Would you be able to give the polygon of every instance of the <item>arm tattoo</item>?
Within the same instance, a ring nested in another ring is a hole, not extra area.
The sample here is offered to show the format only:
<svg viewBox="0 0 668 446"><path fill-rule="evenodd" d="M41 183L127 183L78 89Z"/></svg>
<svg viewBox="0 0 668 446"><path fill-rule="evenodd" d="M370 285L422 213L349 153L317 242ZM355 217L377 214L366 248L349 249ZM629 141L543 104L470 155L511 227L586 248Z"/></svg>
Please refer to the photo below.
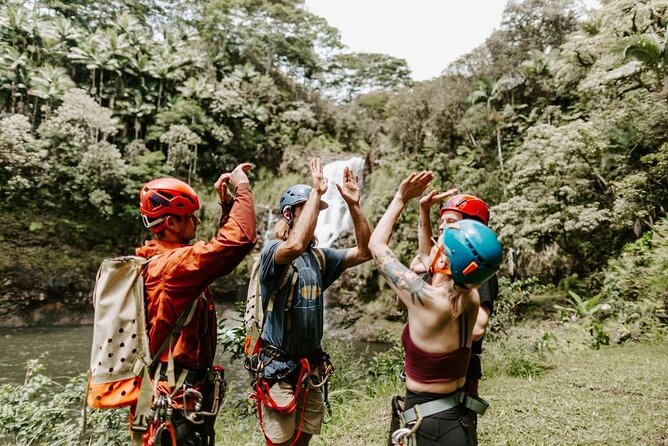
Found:
<svg viewBox="0 0 668 446"><path fill-rule="evenodd" d="M419 303L420 305L424 306L423 298L432 298L425 294L425 282L418 276L403 265L388 248L375 259L376 265L383 276L396 288L400 290L406 290L410 293L411 299L413 304Z"/></svg>

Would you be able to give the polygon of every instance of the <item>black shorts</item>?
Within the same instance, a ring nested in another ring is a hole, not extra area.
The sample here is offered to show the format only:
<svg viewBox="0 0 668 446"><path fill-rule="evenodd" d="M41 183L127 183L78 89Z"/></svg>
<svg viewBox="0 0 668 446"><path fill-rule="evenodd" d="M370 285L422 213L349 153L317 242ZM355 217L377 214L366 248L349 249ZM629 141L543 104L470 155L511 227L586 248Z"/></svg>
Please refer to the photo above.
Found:
<svg viewBox="0 0 668 446"><path fill-rule="evenodd" d="M440 412L424 418L416 434L417 446L437 446L446 444L449 446L474 446L475 442L472 436L473 431L470 418L470 412L462 405ZM404 410L408 410L418 404L424 403L447 396L442 394L422 393L417 393L407 390L405 401Z"/></svg>

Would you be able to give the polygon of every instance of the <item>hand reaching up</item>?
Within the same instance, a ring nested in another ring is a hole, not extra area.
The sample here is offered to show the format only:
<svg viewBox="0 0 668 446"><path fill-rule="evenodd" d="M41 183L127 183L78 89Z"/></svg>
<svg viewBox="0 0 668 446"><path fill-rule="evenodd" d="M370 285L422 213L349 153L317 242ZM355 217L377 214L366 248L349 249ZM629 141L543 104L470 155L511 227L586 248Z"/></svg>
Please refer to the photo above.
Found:
<svg viewBox="0 0 668 446"><path fill-rule="evenodd" d="M355 175L349 167L345 167L343 174L343 183L341 184L336 183L336 187L344 200L348 205L348 206L360 203L360 195L359 181L357 175Z"/></svg>
<svg viewBox="0 0 668 446"><path fill-rule="evenodd" d="M435 176L432 171L422 171L420 172L413 172L401 183L398 189L397 194L401 199L405 203L421 195L426 189Z"/></svg>
<svg viewBox="0 0 668 446"><path fill-rule="evenodd" d="M323 172L322 163L321 158L317 157L310 160L310 166L312 177L312 186L315 191L321 196L327 191L328 185L328 180L324 177Z"/></svg>
<svg viewBox="0 0 668 446"><path fill-rule="evenodd" d="M221 203L229 203L233 201L233 197L229 190L228 184L231 184L235 188L242 184L250 184L246 173L254 166L250 163L241 163L231 172L225 172L219 177L215 184L215 188L218 194Z"/></svg>
<svg viewBox="0 0 668 446"><path fill-rule="evenodd" d="M423 196L420 200L420 206L423 207L430 208L436 204L440 202L444 201L457 193L459 191L456 189L451 189L445 192L439 193L435 190L430 191L427 195Z"/></svg>

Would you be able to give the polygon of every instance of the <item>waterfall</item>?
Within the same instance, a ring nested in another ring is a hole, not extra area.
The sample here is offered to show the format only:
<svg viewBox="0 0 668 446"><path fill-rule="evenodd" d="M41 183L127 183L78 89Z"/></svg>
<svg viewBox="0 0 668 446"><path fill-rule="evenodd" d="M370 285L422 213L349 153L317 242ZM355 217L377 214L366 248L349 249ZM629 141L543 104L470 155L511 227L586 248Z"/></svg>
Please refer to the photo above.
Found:
<svg viewBox="0 0 668 446"><path fill-rule="evenodd" d="M354 157L347 160L334 161L323 166L323 174L328 180L328 190L321 198L330 205L328 208L320 212L315 233L318 239L318 245L322 247L330 247L342 232L352 228L352 220L347 205L341 196L335 184L343 182L343 171L346 166L350 168L354 174L358 176L360 189L362 189L363 183L364 157Z"/></svg>
<svg viewBox="0 0 668 446"><path fill-rule="evenodd" d="M266 227L265 231L263 235L263 240L268 241L272 239L272 234L277 218L274 214L274 210L271 206L267 206L267 220Z"/></svg>

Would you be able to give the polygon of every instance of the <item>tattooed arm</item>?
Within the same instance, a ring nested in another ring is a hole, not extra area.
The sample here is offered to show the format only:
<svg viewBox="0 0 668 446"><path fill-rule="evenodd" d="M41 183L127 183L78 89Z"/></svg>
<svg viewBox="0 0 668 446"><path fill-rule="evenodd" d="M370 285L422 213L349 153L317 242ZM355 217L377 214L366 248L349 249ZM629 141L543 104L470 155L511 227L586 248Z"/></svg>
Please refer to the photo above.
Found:
<svg viewBox="0 0 668 446"><path fill-rule="evenodd" d="M424 171L419 173L413 173L401 183L397 192L384 215L378 223L370 238L369 248L373 256L376 265L381 273L388 281L391 287L397 292L400 299L407 305L425 305L425 288L429 286L419 277L400 262L388 246L394 227L405 207L407 202L423 193L425 189L433 178L433 173Z"/></svg>
<svg viewBox="0 0 668 446"><path fill-rule="evenodd" d="M381 273L386 279L401 301L408 307L409 303L414 306L418 305L425 306L425 300L431 298L426 291L430 286L420 277L411 271L400 262L392 251L387 247L376 254L374 251L374 262Z"/></svg>

